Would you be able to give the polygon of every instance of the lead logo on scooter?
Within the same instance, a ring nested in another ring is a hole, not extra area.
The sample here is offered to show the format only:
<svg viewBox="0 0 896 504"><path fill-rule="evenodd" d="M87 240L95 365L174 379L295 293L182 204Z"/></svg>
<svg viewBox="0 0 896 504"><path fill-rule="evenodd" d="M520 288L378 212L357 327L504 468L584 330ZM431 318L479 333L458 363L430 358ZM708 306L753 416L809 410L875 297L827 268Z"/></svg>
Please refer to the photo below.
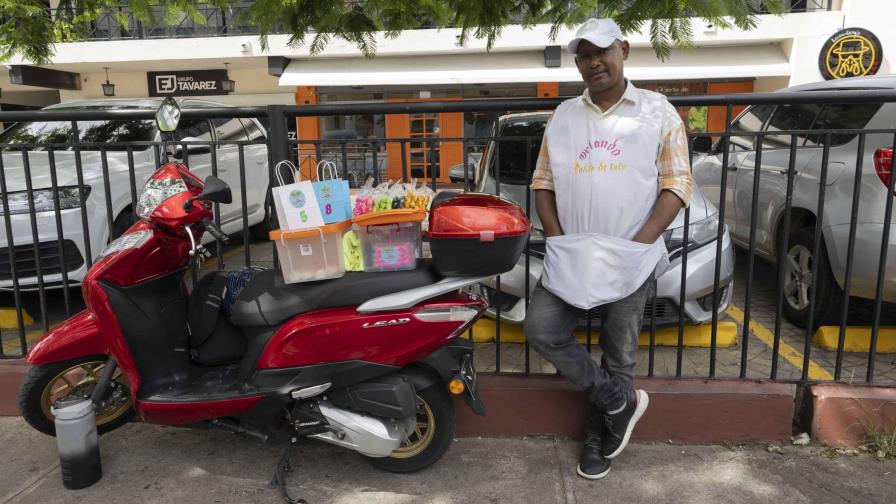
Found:
<svg viewBox="0 0 896 504"><path fill-rule="evenodd" d="M405 324L410 322L410 318L400 318L398 319L384 320L372 323L363 323L362 328L366 329L398 325Z"/></svg>

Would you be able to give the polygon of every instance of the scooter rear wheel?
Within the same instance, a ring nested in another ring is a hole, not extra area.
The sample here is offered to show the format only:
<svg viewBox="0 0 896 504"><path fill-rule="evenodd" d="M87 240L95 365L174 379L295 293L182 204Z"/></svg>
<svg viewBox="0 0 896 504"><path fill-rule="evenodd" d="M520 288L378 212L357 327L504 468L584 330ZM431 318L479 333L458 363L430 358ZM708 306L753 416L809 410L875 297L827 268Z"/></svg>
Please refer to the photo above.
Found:
<svg viewBox="0 0 896 504"><path fill-rule="evenodd" d="M430 466L441 458L450 446L455 433L455 421L453 405L447 389L440 383L417 392L417 421L416 428L404 443L388 457L380 458L367 457L373 466L390 472L403 473L415 472Z"/></svg>
<svg viewBox="0 0 896 504"><path fill-rule="evenodd" d="M18 404L24 419L39 432L55 437L54 419L50 407L61 398L82 397L86 398L91 395L101 371L107 360L106 356L92 356L32 367L26 375L20 388ZM128 422L134 414L130 391L125 377L118 368L102 402L96 412L97 429L99 433L111 431Z"/></svg>

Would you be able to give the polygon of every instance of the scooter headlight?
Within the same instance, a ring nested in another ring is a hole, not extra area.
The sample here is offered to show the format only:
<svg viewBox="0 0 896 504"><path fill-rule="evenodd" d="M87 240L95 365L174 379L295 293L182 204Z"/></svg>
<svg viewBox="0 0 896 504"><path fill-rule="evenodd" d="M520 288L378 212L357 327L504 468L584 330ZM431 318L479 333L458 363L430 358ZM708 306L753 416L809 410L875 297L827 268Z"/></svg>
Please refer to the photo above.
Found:
<svg viewBox="0 0 896 504"><path fill-rule="evenodd" d="M184 181L179 178L167 178L157 179L151 178L144 186L138 202L137 213L140 218L148 218L152 213L162 202L175 195L188 191L188 189Z"/></svg>
<svg viewBox="0 0 896 504"><path fill-rule="evenodd" d="M105 257L117 252L140 247L148 241L152 235L151 230L143 230L123 235L117 239L108 244L96 258L94 263Z"/></svg>

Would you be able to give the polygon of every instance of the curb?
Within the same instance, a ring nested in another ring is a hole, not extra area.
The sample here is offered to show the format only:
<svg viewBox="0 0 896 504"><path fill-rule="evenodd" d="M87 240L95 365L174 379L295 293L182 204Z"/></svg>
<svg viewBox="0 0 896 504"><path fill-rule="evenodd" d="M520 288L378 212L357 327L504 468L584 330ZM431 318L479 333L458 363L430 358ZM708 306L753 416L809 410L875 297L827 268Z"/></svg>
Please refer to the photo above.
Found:
<svg viewBox="0 0 896 504"><path fill-rule="evenodd" d="M711 324L684 326L683 346L688 347L711 348L712 328ZM717 348L735 347L738 343L738 331L736 323L725 321L719 321L717 327ZM495 321L484 317L473 325L473 341L477 343L490 343L495 341L496 327ZM501 343L525 343L526 339L521 325L504 322L501 326ZM655 346L678 347L678 326L670 326L656 329ZM650 341L650 330L641 332L639 339L639 346L649 347ZM587 343L587 332L580 330L575 332L578 342L583 344ZM592 344L598 344L600 331L595 328L592 332Z"/></svg>
<svg viewBox="0 0 896 504"><path fill-rule="evenodd" d="M833 447L844 448L854 448L865 440L868 426L872 426L884 432L893 432L896 427L896 388L837 384L830 384L809 385L805 399L808 416L811 437L819 443Z"/></svg>
<svg viewBox="0 0 896 504"><path fill-rule="evenodd" d="M644 442L675 442L697 444L739 443L785 443L791 441L795 386L763 381L637 378L635 386L650 393L650 406L633 434L633 440ZM583 392L563 377L552 375L483 374L479 375L478 390L487 410L487 416L479 417L456 396L457 437L515 437L547 434L567 438L582 439L589 402Z"/></svg>
<svg viewBox="0 0 896 504"><path fill-rule="evenodd" d="M870 349L871 333L871 328L864 326L847 326L844 338L844 352L868 353ZM821 326L816 330L813 341L816 345L826 350L836 352L839 339L839 326ZM890 327L880 327L876 347L876 353L896 353L896 328Z"/></svg>
<svg viewBox="0 0 896 504"><path fill-rule="evenodd" d="M22 380L30 367L23 359L12 359L8 360L0 360L0 416L19 416L20 412L17 403L19 388Z"/></svg>

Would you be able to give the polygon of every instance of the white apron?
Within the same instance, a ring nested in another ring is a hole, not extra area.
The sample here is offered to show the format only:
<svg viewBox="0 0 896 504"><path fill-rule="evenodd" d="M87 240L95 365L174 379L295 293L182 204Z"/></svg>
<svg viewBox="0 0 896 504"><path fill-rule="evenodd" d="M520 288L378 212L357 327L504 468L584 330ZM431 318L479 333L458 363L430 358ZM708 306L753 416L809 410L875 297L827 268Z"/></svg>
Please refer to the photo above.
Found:
<svg viewBox="0 0 896 504"><path fill-rule="evenodd" d="M648 220L658 196L658 171L655 160L660 146L663 102L640 91L636 104L626 103L615 112L602 117L579 98L564 102L556 111L546 132L549 156L559 219L565 235L548 238L542 283L545 288L571 305L586 309L613 302L631 295L653 274L660 276L669 266L667 251L662 236L653 245L630 241ZM654 117L654 121L644 119Z"/></svg>

